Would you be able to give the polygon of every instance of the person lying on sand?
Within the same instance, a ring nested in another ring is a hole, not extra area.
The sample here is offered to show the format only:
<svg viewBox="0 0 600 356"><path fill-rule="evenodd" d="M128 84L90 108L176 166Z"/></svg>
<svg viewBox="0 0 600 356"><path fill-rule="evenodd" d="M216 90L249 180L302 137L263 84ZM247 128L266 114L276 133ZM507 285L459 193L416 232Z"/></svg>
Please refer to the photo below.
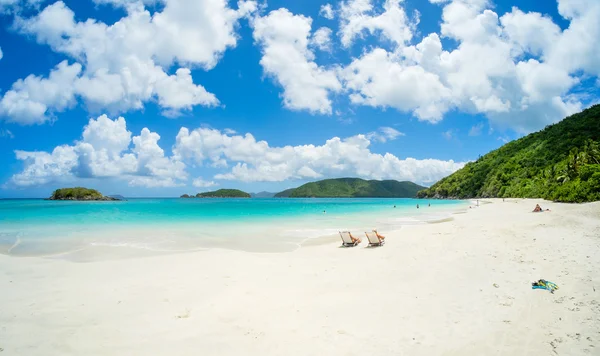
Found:
<svg viewBox="0 0 600 356"><path fill-rule="evenodd" d="M377 231L378 230L373 230L373 231L380 240L385 240L385 236L380 235Z"/></svg>
<svg viewBox="0 0 600 356"><path fill-rule="evenodd" d="M353 236L349 231L348 233L353 243L357 243L359 244L363 241L359 238L357 238Z"/></svg>
<svg viewBox="0 0 600 356"><path fill-rule="evenodd" d="M544 211L540 206L539 204L536 204L536 206L534 210L532 211L535 212L542 212ZM550 211L550 209L546 209L545 211Z"/></svg>

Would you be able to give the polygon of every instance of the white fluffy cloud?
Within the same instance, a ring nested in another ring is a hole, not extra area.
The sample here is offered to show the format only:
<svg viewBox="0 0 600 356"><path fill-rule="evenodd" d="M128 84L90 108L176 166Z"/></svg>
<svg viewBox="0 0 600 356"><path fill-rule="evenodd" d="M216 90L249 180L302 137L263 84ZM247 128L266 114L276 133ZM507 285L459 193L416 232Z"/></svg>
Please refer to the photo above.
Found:
<svg viewBox="0 0 600 356"><path fill-rule="evenodd" d="M449 105L448 100L452 95L451 90L444 86L436 74L429 72L419 65L407 65L397 60L395 55L380 48L378 48L355 60L341 72L345 87L351 91L350 99L353 103L378 107L392 107L402 111L414 111L415 115L421 119L435 122L441 120Z"/></svg>
<svg viewBox="0 0 600 356"><path fill-rule="evenodd" d="M530 53L534 55L541 55L551 48L558 39L562 30L554 23L550 17L546 17L539 13L525 13L517 8L513 8L512 12L503 15L500 19L504 34L513 44L513 48L518 51L517 55L524 53Z"/></svg>
<svg viewBox="0 0 600 356"><path fill-rule="evenodd" d="M206 188L211 187L219 185L213 181L207 181L203 179L201 178L203 177L199 177L195 179L194 178L192 185L195 187L202 188Z"/></svg>
<svg viewBox="0 0 600 356"><path fill-rule="evenodd" d="M525 13L516 8L500 17L490 9L491 3L485 0L429 0L444 5L440 35L433 33L426 36L417 45L405 46L412 36L386 34L382 27L363 25L381 16L367 15L374 10L369 0L354 0L342 2L342 26L340 32L343 44L349 45L363 29L381 29L383 35L398 44L393 50L375 48L356 58L339 73L352 103L384 108L391 107L404 112L411 112L419 119L434 122L440 121L449 110L457 109L465 112L486 114L494 126L510 128L523 133L541 128L581 109L583 104L570 91L587 75L597 76L600 72L600 50L594 44L600 36L600 24L596 20L600 14L600 2L592 0L559 0L559 11L571 24L564 32L549 18L537 13ZM458 45L452 50L444 50L439 35L454 39ZM400 6L400 1L387 1L384 14ZM398 20L398 27L411 32L411 25L404 20Z"/></svg>
<svg viewBox="0 0 600 356"><path fill-rule="evenodd" d="M109 119L105 114L95 119L91 119L84 129L81 140L72 145L64 145L56 147L52 152L28 152L19 150L15 151L17 159L25 162L23 171L13 176L10 181L13 185L20 186L40 185L45 183L70 180L77 178L108 178L125 179L132 185L151 187L177 186L187 179L187 174L183 163L165 155L163 150L158 146L159 135L144 128L139 136L132 137L131 132L127 130L125 118L121 117L114 120Z"/></svg>
<svg viewBox="0 0 600 356"><path fill-rule="evenodd" d="M167 156L158 143L160 139L159 134L143 128L138 136L132 136L123 117L112 120L103 114L96 119L91 119L84 128L81 140L71 145L61 145L49 152L15 150L16 158L24 163L23 170L12 177L8 184L21 187L40 185L53 182L64 182L90 178L99 178L125 180L130 186L161 187L183 186L188 184L187 164L195 166L209 166L221 172L213 177L218 180L257 181L284 181L290 179L316 179L326 177L355 176L371 179L389 179L408 180L420 183L432 183L462 167L465 163L430 159L419 160L412 158L400 159L391 153L381 154L373 153L369 148L372 141L385 142L404 135L391 127L383 127L367 135L359 135L342 139L335 137L320 145L308 145L272 147L265 141L258 141L249 133L243 135L227 134L215 129L203 128L192 130L181 128L176 138L172 156ZM214 181L196 177L192 182L193 186L203 188L219 185Z"/></svg>
<svg viewBox="0 0 600 356"><path fill-rule="evenodd" d="M356 176L373 179L389 179L408 180L424 183L431 183L461 168L465 164L452 161L443 161L431 159L419 160L411 158L401 159L389 153L383 155L374 153L369 149L371 141L364 134L342 139L334 137L321 146L309 145L272 147L265 141L257 141L251 134L230 136L213 129L203 128L192 130L183 127L177 136L176 143L173 149L174 157L179 160L191 160L198 164L221 162L233 165L230 171L216 175L214 179L247 181L282 181L290 179L315 179L325 177ZM391 128L381 128L377 134L377 141L381 136L387 140L397 138L401 133Z"/></svg>
<svg viewBox="0 0 600 356"><path fill-rule="evenodd" d="M55 52L64 53L77 62L70 66L81 71L67 81L55 81L52 74L46 79L35 77L29 82L45 80L47 86L55 86L61 91L69 92L69 103L79 97L93 110L105 109L111 112L122 112L133 109L142 109L145 102L155 99L167 115L173 116L196 105L213 106L220 104L217 98L200 85L194 84L189 67L199 67L209 70L213 68L226 49L237 45L235 29L239 19L256 10L256 3L252 1L239 1L237 10L229 8L225 0L165 0L163 10L152 14L144 8L141 2L125 1L101 1L118 5L126 5L127 15L112 25L93 20L76 22L74 13L61 0L48 6L36 16L28 19L17 18L15 25L22 33L35 36L39 43L49 45ZM56 97L33 91L40 85L21 85L20 81L2 98L3 104L0 113L11 121L27 124L44 122L49 119L52 112L64 110L64 101L56 102ZM174 65L180 66L173 75L166 72Z"/></svg>
<svg viewBox="0 0 600 356"><path fill-rule="evenodd" d="M332 30L326 27L322 27L315 31L312 37L311 41L315 46L321 50L326 51L331 51L331 38Z"/></svg>
<svg viewBox="0 0 600 356"><path fill-rule="evenodd" d="M600 2L593 0L558 0L558 11L562 16L570 21L569 28L564 31L558 39L557 43L548 50L547 60L559 67L564 68L569 72L574 72L578 70L582 70L595 76L600 76L600 50L597 44L600 37L600 23L598 19L600 16Z"/></svg>
<svg viewBox="0 0 600 356"><path fill-rule="evenodd" d="M31 186L44 184L59 179L67 179L72 177L71 171L77 164L78 157L72 146L57 146L51 153L43 152L31 152L16 150L15 153L17 159L25 162L25 167L23 171L14 175L11 179L9 183L19 186Z"/></svg>
<svg viewBox="0 0 600 356"><path fill-rule="evenodd" d="M412 38L413 34L413 29L416 24L410 22L404 10L401 6L402 0L386 0L383 6L384 10L382 13L376 13L371 0L349 0L340 2L340 35L342 44L347 48L352 44L355 37L360 37L365 30L372 34L380 33L383 37L397 45L402 45L409 42Z"/></svg>
<svg viewBox="0 0 600 356"><path fill-rule="evenodd" d="M82 100L90 110L113 113L142 108L148 101L156 102L167 116L175 116L197 105L216 106L220 101L204 87L193 82L191 68L212 69L227 49L237 45L236 27L242 17L251 17L254 40L263 53L260 62L265 74L282 87L283 106L292 110L305 110L317 114L332 114L335 95L347 95L350 103L411 113L420 120L438 122L451 110L486 115L493 127L510 128L522 133L541 128L581 109L587 102L578 87L584 80L600 76L600 51L597 45L600 34L600 2L596 0L557 0L559 13L569 24L563 31L548 15L513 8L505 14L495 13L492 0L428 0L442 7L440 31L423 36L419 44L414 42L420 14L408 16L404 8L405 0L345 0L321 6L319 14L328 19L339 18L339 28L336 32L343 48L361 43L360 55L346 63L318 65L314 49L333 52L331 58L337 58L330 27L312 28L312 19L284 8L264 13L254 1L238 1L236 10L225 0L93 0L97 4L108 4L126 9L126 16L111 25L92 19L79 23L74 13L61 1L48 6L36 16L24 20L16 10L15 29L69 58L45 75L30 76L14 83L0 98L0 116L9 121L25 124L41 124ZM40 5L42 0L0 0L3 9ZM368 35L380 41L364 43L358 40ZM442 38L449 38L451 47L443 48ZM143 7L158 5L154 14Z"/></svg>
<svg viewBox="0 0 600 356"><path fill-rule="evenodd" d="M319 15L327 19L331 20L335 17L335 13L331 4L328 3L323 5L320 8Z"/></svg>
<svg viewBox="0 0 600 356"><path fill-rule="evenodd" d="M307 110L314 113L328 114L332 113L332 105L329 94L341 90L341 85L333 71L317 65L314 61L314 53L308 48L312 22L310 18L300 15L294 15L286 9L271 11L267 16L255 18L253 22L255 40L262 48L263 56L260 62L266 74L273 77L284 88L283 97L284 106L293 110Z"/></svg>
<svg viewBox="0 0 600 356"><path fill-rule="evenodd" d="M420 43L410 45L418 22L418 13L413 21L406 15L402 0L386 0L379 10L372 0L344 0L339 3L340 28L338 33L343 46L349 47L365 34L378 35L390 48L365 46L360 57L352 59L350 64L336 67L336 78L332 75L325 80L316 80L322 72L329 73L315 63L313 53L307 49L307 38L316 47L329 49L331 42L327 29L319 29L310 37L311 19L282 8L256 20L254 37L265 49L261 63L267 74L275 77L284 88L284 106L293 109L306 109L313 112L332 113L330 94L346 92L353 104L384 108L391 107L403 112L411 112L420 120L438 122L451 110L487 115L493 126L513 129L521 133L541 128L581 109L583 105L579 98L571 93L584 77L600 75L600 51L595 44L600 36L600 2L593 0L562 0L558 2L560 14L571 22L564 32L549 17L533 12L526 13L516 8L501 16L491 10L493 4L487 0L429 0L443 6L440 33L426 35ZM443 48L441 37L451 38L457 45L449 51ZM324 5L319 13L329 19L333 13L333 7ZM337 79L344 87L341 91Z"/></svg>
<svg viewBox="0 0 600 356"><path fill-rule="evenodd" d="M75 90L73 84L81 72L81 66L77 63L70 65L64 60L52 70L47 78L31 75L22 80L15 82L10 90L6 92L0 101L0 115L7 117L7 121L12 122L17 122L21 124L38 124L46 121L50 119L49 115L56 111L61 111L75 104Z"/></svg>

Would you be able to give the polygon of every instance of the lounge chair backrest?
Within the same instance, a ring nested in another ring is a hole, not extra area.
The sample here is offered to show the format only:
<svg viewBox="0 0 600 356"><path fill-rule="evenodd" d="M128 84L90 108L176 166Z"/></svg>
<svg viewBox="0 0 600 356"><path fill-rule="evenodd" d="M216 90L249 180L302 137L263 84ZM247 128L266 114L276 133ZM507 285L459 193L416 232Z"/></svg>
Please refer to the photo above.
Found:
<svg viewBox="0 0 600 356"><path fill-rule="evenodd" d="M381 242L379 238L377 236L375 232L367 232L365 233L369 241L369 243L374 244L378 244Z"/></svg>
<svg viewBox="0 0 600 356"><path fill-rule="evenodd" d="M353 242L348 231L342 231L344 232L339 232L341 237L344 242L345 243L349 244L353 244Z"/></svg>

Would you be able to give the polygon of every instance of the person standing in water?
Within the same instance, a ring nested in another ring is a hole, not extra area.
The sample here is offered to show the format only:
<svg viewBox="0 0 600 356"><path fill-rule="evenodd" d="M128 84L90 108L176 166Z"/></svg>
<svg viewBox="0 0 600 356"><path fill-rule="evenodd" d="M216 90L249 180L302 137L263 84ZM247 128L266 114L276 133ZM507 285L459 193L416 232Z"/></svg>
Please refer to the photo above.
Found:
<svg viewBox="0 0 600 356"><path fill-rule="evenodd" d="M417 203L416 208L419 209L419 204L418 205Z"/></svg>

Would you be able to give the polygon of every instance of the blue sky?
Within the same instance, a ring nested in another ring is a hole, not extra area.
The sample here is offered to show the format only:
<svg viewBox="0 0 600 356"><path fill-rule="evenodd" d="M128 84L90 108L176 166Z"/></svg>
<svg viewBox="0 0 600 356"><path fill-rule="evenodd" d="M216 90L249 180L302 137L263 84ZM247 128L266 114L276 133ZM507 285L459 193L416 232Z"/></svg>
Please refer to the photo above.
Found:
<svg viewBox="0 0 600 356"><path fill-rule="evenodd" d="M39 0L0 0L0 191L0 197L41 197L62 186L81 185L100 189L104 193L131 196L169 196L221 188L239 188L250 192L283 190L315 179L349 176L377 179L409 180L428 185L503 144L598 102L600 51L594 43L600 36L600 4L594 0L527 1L443 0L246 1L198 0L85 0L59 2Z"/></svg>

